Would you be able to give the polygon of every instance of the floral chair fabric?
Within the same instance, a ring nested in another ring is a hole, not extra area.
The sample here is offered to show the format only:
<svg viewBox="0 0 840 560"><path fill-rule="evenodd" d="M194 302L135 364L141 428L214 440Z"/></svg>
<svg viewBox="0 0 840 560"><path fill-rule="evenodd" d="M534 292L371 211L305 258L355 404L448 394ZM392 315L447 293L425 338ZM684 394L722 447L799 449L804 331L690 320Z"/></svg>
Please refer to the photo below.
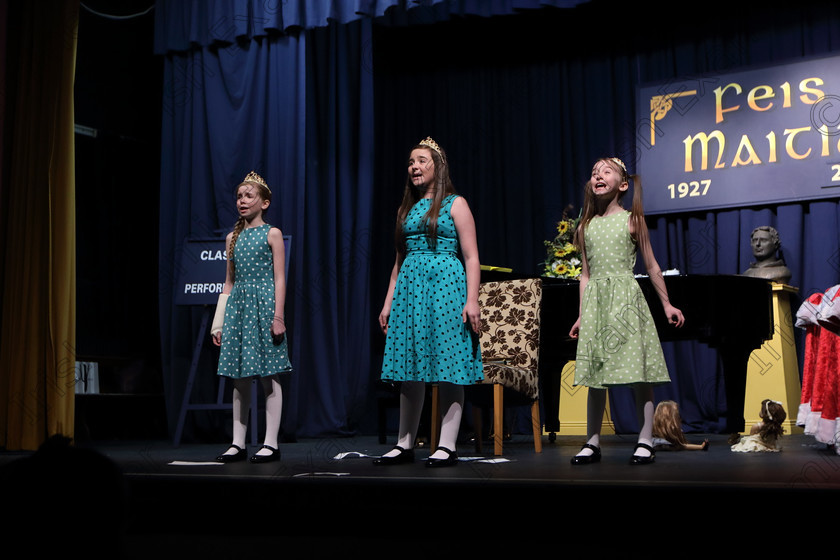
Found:
<svg viewBox="0 0 840 560"><path fill-rule="evenodd" d="M484 383L501 385L519 392L532 399L538 399L538 372L540 329L540 310L542 291L541 279L530 278L480 284L479 301L481 309L481 324L480 341L485 377Z"/></svg>

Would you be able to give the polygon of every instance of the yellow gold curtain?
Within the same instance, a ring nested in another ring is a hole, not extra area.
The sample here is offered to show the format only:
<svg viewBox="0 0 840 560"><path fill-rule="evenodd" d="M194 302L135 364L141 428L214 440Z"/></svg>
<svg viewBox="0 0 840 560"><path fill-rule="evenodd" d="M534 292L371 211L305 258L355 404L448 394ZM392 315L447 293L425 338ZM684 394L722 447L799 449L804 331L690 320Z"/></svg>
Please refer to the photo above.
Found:
<svg viewBox="0 0 840 560"><path fill-rule="evenodd" d="M6 105L5 124L12 127L5 165L4 205L1 222L4 247L2 310L0 326L0 446L13 450L35 450L50 434L74 435L74 386L76 305L75 264L75 189L73 92L79 1L36 0L14 4L9 13L7 74L15 79L5 81L10 101Z"/></svg>

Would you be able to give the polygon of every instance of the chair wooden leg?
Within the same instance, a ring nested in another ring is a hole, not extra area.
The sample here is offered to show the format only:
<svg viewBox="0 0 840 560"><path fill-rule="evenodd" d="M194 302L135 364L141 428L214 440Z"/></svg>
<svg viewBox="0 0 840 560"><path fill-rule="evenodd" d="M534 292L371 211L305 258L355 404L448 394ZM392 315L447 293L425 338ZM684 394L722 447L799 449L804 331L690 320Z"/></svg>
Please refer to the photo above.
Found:
<svg viewBox="0 0 840 560"><path fill-rule="evenodd" d="M438 446L440 427L440 413L439 390L438 385L434 384L431 390L431 396L432 400L431 407L430 448L430 452L434 453Z"/></svg>
<svg viewBox="0 0 840 560"><path fill-rule="evenodd" d="M499 456L503 455L503 441L504 431L503 422L504 414L503 401L504 387L499 384L494 384L494 455Z"/></svg>
<svg viewBox="0 0 840 560"><path fill-rule="evenodd" d="M542 448L541 436L542 434L542 426L540 421L539 408L539 401L535 400L531 407L531 412L535 451L537 453L542 453Z"/></svg>

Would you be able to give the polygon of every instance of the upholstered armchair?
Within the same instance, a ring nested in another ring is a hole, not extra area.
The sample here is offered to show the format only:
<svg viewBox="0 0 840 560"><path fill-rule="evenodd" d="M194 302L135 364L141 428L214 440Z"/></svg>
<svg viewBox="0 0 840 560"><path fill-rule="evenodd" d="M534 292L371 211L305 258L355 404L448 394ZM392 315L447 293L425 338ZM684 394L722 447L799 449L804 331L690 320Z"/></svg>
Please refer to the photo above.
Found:
<svg viewBox="0 0 840 560"><path fill-rule="evenodd" d="M481 326L479 341L483 363L484 379L482 383L467 388L468 393L492 387L494 452L497 457L503 454L505 393L530 406L535 452L542 452L542 426L539 409L539 378L538 373L540 338L540 314L542 298L542 283L539 277L482 283L479 292L479 302L481 310ZM436 448L440 421L437 386L432 387L432 449ZM480 414L482 398L470 398L474 406L477 451L481 451L481 418Z"/></svg>
<svg viewBox="0 0 840 560"><path fill-rule="evenodd" d="M504 432L505 392L530 405L534 440L534 450L538 453L542 452L542 424L540 420L539 397L539 377L537 371L540 347L540 306L542 302L542 281L538 278L521 279L481 283L478 298L481 309L481 329L479 341L484 369L484 380L480 385L493 387L493 447L495 455L502 455ZM481 451L481 398L471 399L476 412L475 421L477 451ZM432 391L432 442L434 447L439 415L436 387ZM467 388L470 393L486 388L473 386Z"/></svg>
<svg viewBox="0 0 840 560"><path fill-rule="evenodd" d="M493 396L493 421L494 455L502 455L504 429L503 425L505 394L515 396L516 400L530 404L535 452L542 452L541 438L542 430L539 408L539 382L538 371L540 340L540 310L542 298L542 282L537 278L482 283L480 287L479 300L481 311L481 323L480 342L485 378L483 384L492 386ZM477 440L480 446L480 422L476 426L478 433Z"/></svg>

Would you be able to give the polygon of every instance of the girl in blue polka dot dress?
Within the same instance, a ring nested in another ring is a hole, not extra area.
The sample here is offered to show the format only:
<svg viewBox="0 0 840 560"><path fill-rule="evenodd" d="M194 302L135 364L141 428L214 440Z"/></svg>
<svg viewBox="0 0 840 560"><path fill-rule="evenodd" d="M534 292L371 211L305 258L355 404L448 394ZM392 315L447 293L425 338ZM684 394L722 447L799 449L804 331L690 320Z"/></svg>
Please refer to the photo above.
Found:
<svg viewBox="0 0 840 560"><path fill-rule="evenodd" d="M442 148L431 138L426 138L412 149L408 163L408 174L402 203L398 212L396 234L397 255L391 276L387 295L379 319L386 341L381 379L400 382L400 416L398 441L395 448L373 461L379 466L406 463L414 460L414 443L424 400L426 382L439 385L442 419L440 445L427 459L426 467L453 466L457 461L456 444L464 401L464 386L483 381L483 371L477 335L480 324L478 297L480 269L474 220L466 201L455 193L449 174L446 156ZM463 262L458 257L459 248Z"/></svg>
<svg viewBox="0 0 840 560"><path fill-rule="evenodd" d="M676 327L682 326L684 319L681 311L670 304L663 276L653 254L642 209L640 184L636 181L631 212L622 208L621 199L629 188L629 176L623 162L617 158L604 158L595 163L585 187L584 205L575 240L583 255L580 282L580 314L569 335L578 339L575 369L575 385L588 386L587 419L587 443L572 460L572 464L589 464L600 460L600 433L606 402L606 387L627 385L633 388L640 425L638 441L630 462L634 464L648 464L654 461L652 434L654 413L653 386L670 381L657 331L647 303L633 273L637 251L641 253L653 285L660 299L669 322Z"/></svg>
<svg viewBox="0 0 840 560"><path fill-rule="evenodd" d="M284 315L285 293L285 249L282 231L265 223L263 217L271 202L271 192L265 180L252 171L237 188L236 201L239 218L226 240L227 258L226 281L218 302L211 332L215 344L221 346L217 375L233 379L233 443L217 460L224 463L242 460L246 457L246 437L250 404L250 385L254 378L260 378L266 398L265 412L266 424L264 444L250 459L254 464L280 459L278 440L282 408L282 392L278 374L291 372L292 368L288 356Z"/></svg>

